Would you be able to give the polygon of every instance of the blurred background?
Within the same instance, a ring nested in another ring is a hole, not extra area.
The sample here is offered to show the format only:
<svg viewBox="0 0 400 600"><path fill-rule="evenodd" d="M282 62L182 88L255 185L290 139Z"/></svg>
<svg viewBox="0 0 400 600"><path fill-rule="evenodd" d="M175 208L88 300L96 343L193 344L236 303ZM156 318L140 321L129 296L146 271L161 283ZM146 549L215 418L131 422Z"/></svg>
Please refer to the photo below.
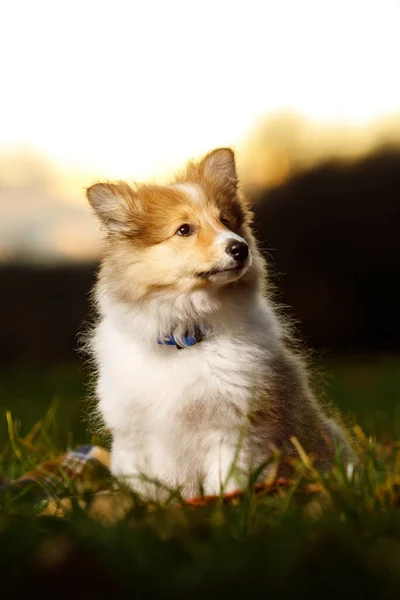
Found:
<svg viewBox="0 0 400 600"><path fill-rule="evenodd" d="M27 431L55 399L59 399L60 434L76 440L87 436L84 417L88 374L77 353L77 333L91 317L89 294L101 254L101 234L85 199L84 188L99 180L121 178L162 183L191 156L198 156L214 147L230 145L235 149L241 185L254 204L256 232L268 261L278 299L295 320L306 347L313 351L325 394L341 407L349 423L359 422L370 433L383 437L400 436L400 319L398 281L400 272L400 90L398 71L400 55L400 2L396 0L340 0L325 2L306 0L257 0L145 1L62 0L58 2L9 0L0 9L1 92L0 142L0 442L7 433L4 415L8 409L21 421L22 430Z"/></svg>

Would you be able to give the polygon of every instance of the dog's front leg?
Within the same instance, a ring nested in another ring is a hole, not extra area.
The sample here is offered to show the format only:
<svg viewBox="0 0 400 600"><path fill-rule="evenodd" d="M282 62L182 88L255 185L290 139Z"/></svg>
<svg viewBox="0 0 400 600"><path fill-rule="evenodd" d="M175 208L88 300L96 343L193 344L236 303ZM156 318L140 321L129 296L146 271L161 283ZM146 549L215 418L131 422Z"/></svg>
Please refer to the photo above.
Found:
<svg viewBox="0 0 400 600"><path fill-rule="evenodd" d="M243 470L244 459L242 451L238 450L234 444L230 444L226 441L221 441L220 443L212 446L209 451L207 456L204 476L203 487L205 495L218 495L222 493L230 493L245 486L247 479L246 474Z"/></svg>

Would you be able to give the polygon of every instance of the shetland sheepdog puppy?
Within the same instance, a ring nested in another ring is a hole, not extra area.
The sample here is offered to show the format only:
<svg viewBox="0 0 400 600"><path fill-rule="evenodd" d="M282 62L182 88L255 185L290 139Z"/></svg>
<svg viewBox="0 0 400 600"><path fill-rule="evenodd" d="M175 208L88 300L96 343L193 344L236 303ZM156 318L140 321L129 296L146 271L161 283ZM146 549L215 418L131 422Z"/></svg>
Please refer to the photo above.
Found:
<svg viewBox="0 0 400 600"><path fill-rule="evenodd" d="M229 492L246 485L250 472L265 463L267 467L259 472L262 479L268 469L268 461L277 449L286 456L297 454L291 438L295 437L321 468L330 467L336 450L345 462L352 460L352 451L345 434L335 419L325 413L312 392L305 363L292 344L286 323L273 306L266 283L266 264L258 249L250 227L252 213L239 189L233 150L220 147L196 162L189 162L183 172L167 185L133 185L123 182L95 184L87 190L88 199L106 232L105 250L94 293L98 318L89 340L89 348L97 370L98 412L112 437L111 472L145 499L163 499L170 489L178 489L186 499L201 491L208 495Z"/></svg>

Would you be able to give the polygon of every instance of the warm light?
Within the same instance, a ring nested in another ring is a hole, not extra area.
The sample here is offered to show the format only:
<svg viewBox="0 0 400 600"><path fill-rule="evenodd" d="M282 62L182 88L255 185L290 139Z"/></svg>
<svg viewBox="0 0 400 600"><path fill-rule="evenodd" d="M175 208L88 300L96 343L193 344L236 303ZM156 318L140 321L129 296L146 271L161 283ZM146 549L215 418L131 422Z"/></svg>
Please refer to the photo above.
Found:
<svg viewBox="0 0 400 600"><path fill-rule="evenodd" d="M94 229L87 226L87 223L80 223L76 220L71 219L69 222L63 222L53 228L51 236L49 240L49 245L55 253L59 253L64 259L75 259L92 260L96 259L100 252L101 248L100 235Z"/></svg>
<svg viewBox="0 0 400 600"><path fill-rule="evenodd" d="M239 143L251 125L267 113L279 109L293 109L312 119L362 122L400 108L400 89L396 75L400 50L400 3L396 1L340 0L333 2L285 0L250 0L243 2L205 0L196 7L184 0L134 2L120 0L110 3L86 0L24 2L16 0L3 6L0 48L3 58L0 146L16 145L36 149L67 169L83 171L97 176L147 178L167 172L194 154L199 154L215 146Z"/></svg>
<svg viewBox="0 0 400 600"><path fill-rule="evenodd" d="M196 4L182 0L134 2L130 0L104 2L97 0L13 0L2 6L0 48L2 58L0 130L0 261L13 255L42 256L50 252L67 257L87 257L97 252L100 235L94 219L87 211L84 188L102 179L162 180L192 156L197 156L217 146L233 145L237 152L240 177L246 186L278 185L292 173L295 163L307 166L328 155L352 156L373 145L375 132L368 123L400 110L400 88L397 75L400 52L400 2L364 0L279 0L204 0ZM300 115L305 125L295 140L290 124L263 137L259 124L277 111ZM382 132L383 139L393 140L393 131Z"/></svg>

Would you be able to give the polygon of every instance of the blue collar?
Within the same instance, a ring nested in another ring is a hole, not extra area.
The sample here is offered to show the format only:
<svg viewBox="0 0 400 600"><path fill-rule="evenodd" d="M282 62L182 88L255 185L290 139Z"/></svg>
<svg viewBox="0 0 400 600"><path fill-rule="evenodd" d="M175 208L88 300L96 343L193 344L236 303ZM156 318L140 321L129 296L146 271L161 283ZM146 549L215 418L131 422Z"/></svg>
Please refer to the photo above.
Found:
<svg viewBox="0 0 400 600"><path fill-rule="evenodd" d="M190 336L191 335L186 335L183 339L184 345L179 344L172 335L170 336L165 336L162 338L157 340L157 344L162 345L175 346L178 350L192 346L202 341L204 337L204 332L202 332L198 326L195 326L194 335Z"/></svg>

